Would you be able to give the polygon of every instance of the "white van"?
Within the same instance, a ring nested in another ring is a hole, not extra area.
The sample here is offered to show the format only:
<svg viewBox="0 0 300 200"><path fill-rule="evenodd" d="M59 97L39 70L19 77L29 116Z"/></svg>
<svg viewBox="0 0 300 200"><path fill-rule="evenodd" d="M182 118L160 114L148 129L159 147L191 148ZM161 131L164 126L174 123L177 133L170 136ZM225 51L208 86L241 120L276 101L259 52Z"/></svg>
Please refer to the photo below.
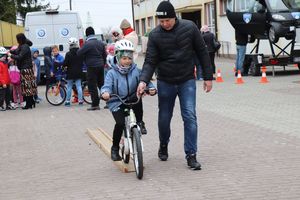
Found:
<svg viewBox="0 0 300 200"><path fill-rule="evenodd" d="M25 23L25 33L26 37L32 41L34 47L38 49L40 54L41 66L41 73L44 74L43 48L47 46L57 45L60 49L60 53L64 56L69 49L68 44L68 40L70 37L74 37L78 39L81 47L84 41L84 33L82 23L78 12L68 11L46 10L48 11L29 12L26 14Z"/></svg>

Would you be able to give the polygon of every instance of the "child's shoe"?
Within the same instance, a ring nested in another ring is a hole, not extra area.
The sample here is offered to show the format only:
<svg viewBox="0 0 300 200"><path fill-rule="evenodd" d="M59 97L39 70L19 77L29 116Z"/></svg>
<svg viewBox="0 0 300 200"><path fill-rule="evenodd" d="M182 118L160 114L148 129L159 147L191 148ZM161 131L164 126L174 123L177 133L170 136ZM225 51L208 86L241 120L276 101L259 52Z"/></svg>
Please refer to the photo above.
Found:
<svg viewBox="0 0 300 200"><path fill-rule="evenodd" d="M141 122L137 122L137 123L140 128L142 134L145 135L147 134L147 131L145 127L145 124L142 120Z"/></svg>
<svg viewBox="0 0 300 200"><path fill-rule="evenodd" d="M118 161L122 160L121 156L119 154L119 147L112 146L111 149L111 159L114 161Z"/></svg>
<svg viewBox="0 0 300 200"><path fill-rule="evenodd" d="M0 106L0 111L6 111L6 109L2 106Z"/></svg>
<svg viewBox="0 0 300 200"><path fill-rule="evenodd" d="M70 101L66 101L64 105L68 107L70 107L71 106Z"/></svg>
<svg viewBox="0 0 300 200"><path fill-rule="evenodd" d="M83 101L79 101L79 103L78 101L79 105L83 105Z"/></svg>
<svg viewBox="0 0 300 200"><path fill-rule="evenodd" d="M16 108L11 105L7 105L6 108L6 110L15 110Z"/></svg>
<svg viewBox="0 0 300 200"><path fill-rule="evenodd" d="M76 97L74 97L72 103L78 103L78 98Z"/></svg>

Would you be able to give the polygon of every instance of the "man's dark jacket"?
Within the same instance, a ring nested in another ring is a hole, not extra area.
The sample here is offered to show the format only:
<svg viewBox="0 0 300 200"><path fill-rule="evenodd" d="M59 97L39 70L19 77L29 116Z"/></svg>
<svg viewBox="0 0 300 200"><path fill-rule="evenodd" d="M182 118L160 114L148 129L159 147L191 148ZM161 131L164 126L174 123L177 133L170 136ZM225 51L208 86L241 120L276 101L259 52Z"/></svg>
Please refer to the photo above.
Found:
<svg viewBox="0 0 300 200"><path fill-rule="evenodd" d="M197 27L192 21L186 20L176 19L176 23L172 29L168 31L163 29L160 25L158 26L150 32L145 60L141 74L140 81L149 82L156 68L158 75L157 79L173 84L179 84L191 79L194 79L194 66L195 68L194 56L197 56L203 70L203 76L204 80L212 80L212 68L208 52L205 44L200 32Z"/></svg>
<svg viewBox="0 0 300 200"><path fill-rule="evenodd" d="M104 67L106 60L106 54L105 47L104 43L98 40L94 35L89 35L84 45L77 51L77 55L80 56L82 56L87 67Z"/></svg>

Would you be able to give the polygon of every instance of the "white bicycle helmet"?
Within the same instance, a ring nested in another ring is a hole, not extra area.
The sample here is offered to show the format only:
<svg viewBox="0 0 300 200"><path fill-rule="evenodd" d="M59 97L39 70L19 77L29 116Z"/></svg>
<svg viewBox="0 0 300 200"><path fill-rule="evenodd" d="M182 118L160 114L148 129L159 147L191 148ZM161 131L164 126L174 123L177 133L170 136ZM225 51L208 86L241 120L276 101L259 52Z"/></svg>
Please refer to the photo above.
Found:
<svg viewBox="0 0 300 200"><path fill-rule="evenodd" d="M0 54L3 55L5 54L6 55L8 51L3 47L0 47Z"/></svg>
<svg viewBox="0 0 300 200"><path fill-rule="evenodd" d="M77 39L73 37L71 37L70 39L69 37L68 43L70 47L79 47L79 43Z"/></svg>
<svg viewBox="0 0 300 200"><path fill-rule="evenodd" d="M121 40L116 42L115 45L115 53L117 53L119 51L130 51L134 52L134 47L131 41L124 39Z"/></svg>
<svg viewBox="0 0 300 200"><path fill-rule="evenodd" d="M133 59L134 46L133 45L131 41L124 39L121 40L116 42L115 45L115 54L117 62L119 63L119 61L121 58L122 57L128 57L132 59Z"/></svg>

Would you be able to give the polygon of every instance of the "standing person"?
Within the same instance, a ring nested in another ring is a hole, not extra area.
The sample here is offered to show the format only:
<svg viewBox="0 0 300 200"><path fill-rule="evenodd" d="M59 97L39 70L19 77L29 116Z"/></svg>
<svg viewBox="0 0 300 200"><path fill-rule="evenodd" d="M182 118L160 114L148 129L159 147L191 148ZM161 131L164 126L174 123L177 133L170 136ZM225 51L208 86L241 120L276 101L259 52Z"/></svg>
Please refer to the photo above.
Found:
<svg viewBox="0 0 300 200"><path fill-rule="evenodd" d="M8 65L6 61L7 61L7 51L4 47L0 47L0 111L4 111L8 109L9 109L10 104L7 100L9 94L7 94L7 90L9 90L10 79L9 76ZM6 109L4 106L4 99L6 102Z"/></svg>
<svg viewBox="0 0 300 200"><path fill-rule="evenodd" d="M216 72L215 59L215 54L217 50L214 45L216 40L215 35L211 32L209 31L209 27L207 25L203 25L201 28L202 36L205 43L207 47L207 51L208 50L211 63L211 64L213 71L213 76L214 76ZM215 77L214 78L215 80Z"/></svg>
<svg viewBox="0 0 300 200"><path fill-rule="evenodd" d="M53 61L53 65L51 69L50 70L51 76L56 78L57 81L59 81L63 78L65 78L65 73L62 67L64 61L64 57L59 53L59 49L57 45L55 45L53 46L52 47Z"/></svg>
<svg viewBox="0 0 300 200"><path fill-rule="evenodd" d="M48 88L52 81L51 81L52 79L51 74L51 70L53 67L53 60L51 54L52 50L51 47L45 47L43 48L44 58L45 75L46 81L46 88Z"/></svg>
<svg viewBox="0 0 300 200"><path fill-rule="evenodd" d="M77 97L79 101L78 101L80 106L81 105L83 104L82 90L81 83L82 74L83 58L77 55L77 51L79 48L79 43L77 39L75 38L69 38L68 45L69 43L69 52L66 53L65 59L63 65L63 66L66 70L67 88L67 95L66 99L65 106L71 106L71 101L70 103L72 93L73 83L75 83L77 91Z"/></svg>
<svg viewBox="0 0 300 200"><path fill-rule="evenodd" d="M239 69L244 76L244 72L243 65L244 61L246 52L246 48L248 41L248 35L240 32L236 30L235 30L236 48L237 53L236 58L236 70L235 75L236 77Z"/></svg>
<svg viewBox="0 0 300 200"><path fill-rule="evenodd" d="M116 94L120 96L124 101L129 102L134 102L137 100L136 93L140 71L137 67L133 60L133 55L134 49L133 44L129 41L124 39L117 42L115 47L116 49L116 53L112 65L112 69L108 73L105 79L105 83L101 89L101 93L102 97L106 100L109 108L116 122L114 127L113 134L113 144L111 148L111 159L114 161L122 160L119 154L119 145L122 134L125 127L125 115L124 110L129 107L122 104L122 103L118 98L114 97L110 99L110 94ZM137 104L133 106L133 110L136 116L137 123L141 129L142 135L147 133L143 120L143 105L141 99ZM152 83L149 83L149 91L151 95L155 95L156 91Z"/></svg>
<svg viewBox="0 0 300 200"><path fill-rule="evenodd" d="M9 52L8 55L9 56L16 61L21 74L21 86L23 97L23 98L26 102L26 105L21 109L30 109L35 106L35 102L33 97L36 93L36 81L34 75L30 46L32 45L32 42L28 40L24 34L20 33L15 36L19 45L17 49Z"/></svg>
<svg viewBox="0 0 300 200"><path fill-rule="evenodd" d="M160 23L155 29L150 32L145 60L140 78L140 82L137 91L138 95L142 94L146 86L149 82L155 70L157 69L157 78L158 102L159 110L158 123L160 144L158 154L159 159L165 162L168 158L168 145L171 133L170 128L170 124L172 116L176 97L178 96L180 101L181 113L184 123L184 149L186 156L188 166L197 170L201 169L201 164L196 160L197 146L197 128L196 105L196 83L194 77L194 59L195 53L198 58L203 71L204 84L203 87L206 92L210 92L212 88L212 70L208 52L200 32L197 27L192 21L177 19L173 5L167 1L162 1L157 8L156 13Z"/></svg>
<svg viewBox="0 0 300 200"><path fill-rule="evenodd" d="M38 85L40 81L40 59L38 58L39 54L39 50L37 48L33 48L31 49L32 53L32 57L35 71L36 83ZM37 92L34 96L35 102L38 103L42 100L38 95L38 89Z"/></svg>
<svg viewBox="0 0 300 200"><path fill-rule="evenodd" d="M115 27L111 29L110 34L111 34L112 42L114 43L122 39L123 37L122 31L117 27Z"/></svg>
<svg viewBox="0 0 300 200"><path fill-rule="evenodd" d="M89 111L100 110L99 104L100 100L98 91L98 87L99 89L103 86L104 78L104 67L106 60L106 53L105 46L103 42L98 40L95 36L95 32L93 28L92 27L88 27L85 32L87 37L86 41L82 47L77 51L77 55L83 57L84 61L84 62L87 66L87 75L88 87L90 95L91 95L92 103L91 107L87 109Z"/></svg>
<svg viewBox="0 0 300 200"><path fill-rule="evenodd" d="M18 106L18 99L19 101L20 107L26 106L24 105L23 104L23 98L21 90L20 73L20 72L15 63L17 63L12 59L10 59L9 64L9 71L12 88L13 96L12 101L13 99L13 104L12 104L14 108L17 108Z"/></svg>
<svg viewBox="0 0 300 200"><path fill-rule="evenodd" d="M134 55L134 59L135 61L138 57L137 46L138 48L138 36L137 34L131 26L131 25L127 19L123 19L120 25L120 27L122 30L124 37L124 39L126 39L132 42L134 46L135 50Z"/></svg>

